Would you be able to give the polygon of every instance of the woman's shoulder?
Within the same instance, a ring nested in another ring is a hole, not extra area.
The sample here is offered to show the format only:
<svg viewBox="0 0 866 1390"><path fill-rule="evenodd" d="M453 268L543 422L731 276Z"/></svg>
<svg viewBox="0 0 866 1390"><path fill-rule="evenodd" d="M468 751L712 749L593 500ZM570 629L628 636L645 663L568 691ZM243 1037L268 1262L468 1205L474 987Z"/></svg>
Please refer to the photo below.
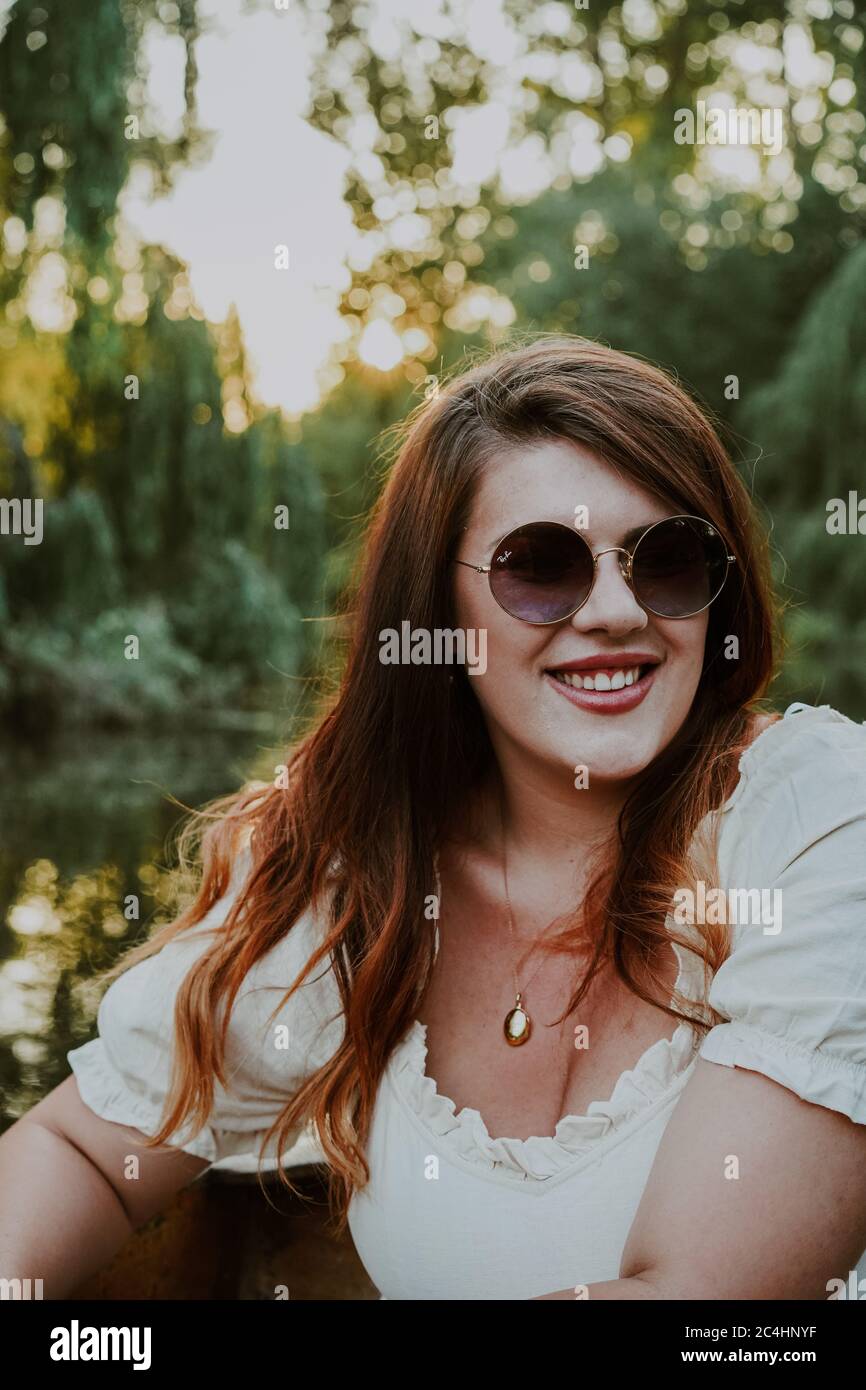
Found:
<svg viewBox="0 0 866 1390"><path fill-rule="evenodd" d="M289 996L289 990L326 939L327 916L318 904L309 903L286 932L246 972L232 1006L226 1036L225 1069L228 1087L218 1085L209 1127L181 1147L210 1160L250 1152L296 1088L331 1057L341 1041L343 1030L340 996L329 955L314 965L303 983ZM189 971L224 926L234 902L243 899L251 863L247 853L236 858L228 888L195 926L183 931L156 952L136 962L114 980L100 1001L97 1037L67 1054L84 1102L101 1117L151 1132L157 1128L170 1085L175 1039L175 1006L179 990Z"/></svg>
<svg viewBox="0 0 866 1390"><path fill-rule="evenodd" d="M858 821L866 837L866 726L828 705L815 706L799 702L789 705L781 717L766 722L740 757L739 781L720 813L719 849L720 869L736 878L751 868L766 878L778 874L802 852L845 824ZM835 846L828 846L830 860Z"/></svg>
<svg viewBox="0 0 866 1390"><path fill-rule="evenodd" d="M731 951L714 976L708 1000L723 1020L705 1038L700 1053L707 1060L763 1072L808 1101L832 1108L866 1124L866 727L829 706L795 705L762 731L741 758L741 780L723 811L719 847L720 881L732 930Z"/></svg>
<svg viewBox="0 0 866 1390"><path fill-rule="evenodd" d="M813 705L801 701L788 705L783 714L757 716L753 729L753 737L740 758L741 781L730 800L729 805L735 801L741 790L750 784L778 780L795 766L801 766L806 762L813 764L826 754L835 755L847 751L861 756L866 748L866 723L856 721L829 704Z"/></svg>

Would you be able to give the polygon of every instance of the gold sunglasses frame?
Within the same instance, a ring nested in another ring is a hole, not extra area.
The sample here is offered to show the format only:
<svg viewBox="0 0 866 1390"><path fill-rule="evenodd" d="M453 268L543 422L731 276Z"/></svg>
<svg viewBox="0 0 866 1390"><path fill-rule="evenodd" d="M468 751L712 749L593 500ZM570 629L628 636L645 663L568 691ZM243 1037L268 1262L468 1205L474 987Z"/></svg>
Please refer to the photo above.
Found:
<svg viewBox="0 0 866 1390"><path fill-rule="evenodd" d="M618 552L626 557L626 561L620 560L620 570L636 601L646 612L669 621L678 621L697 616L708 609L721 593L729 576L731 565L737 563L736 556L730 552L728 543L718 528L704 518L688 514L676 514L653 523L640 535L631 550L624 547L609 547L593 552L589 544L579 531L559 522L528 523L512 528L500 538L493 550L494 557L510 536L530 525L540 524L559 528L580 539L585 546L593 561L593 578L586 596L574 609L560 617L542 622L536 622L511 613L499 599L493 588L492 579L488 579L491 593L498 606L511 617L534 626L551 626L569 619L587 603L593 591L597 574L597 561L604 554ZM719 538L725 548L727 564L720 585L708 603L692 613L672 617L657 613L640 599L634 588L633 577L634 558L640 545L650 532L660 526L676 520L691 520L710 527ZM483 565L455 558L454 562L474 570L478 573L492 575L493 569L492 563Z"/></svg>

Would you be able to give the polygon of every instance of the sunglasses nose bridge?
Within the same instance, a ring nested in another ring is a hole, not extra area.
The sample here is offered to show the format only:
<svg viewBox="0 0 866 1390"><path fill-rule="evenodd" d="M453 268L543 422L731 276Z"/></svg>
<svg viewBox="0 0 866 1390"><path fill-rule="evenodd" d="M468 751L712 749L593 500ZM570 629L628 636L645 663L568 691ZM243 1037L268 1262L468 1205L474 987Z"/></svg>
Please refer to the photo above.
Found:
<svg viewBox="0 0 866 1390"><path fill-rule="evenodd" d="M597 567L598 559L604 554L617 552L626 558L619 561L620 568L626 581L631 585L632 573L632 567L633 557L631 552L622 547L609 547L594 553L593 558L594 566Z"/></svg>

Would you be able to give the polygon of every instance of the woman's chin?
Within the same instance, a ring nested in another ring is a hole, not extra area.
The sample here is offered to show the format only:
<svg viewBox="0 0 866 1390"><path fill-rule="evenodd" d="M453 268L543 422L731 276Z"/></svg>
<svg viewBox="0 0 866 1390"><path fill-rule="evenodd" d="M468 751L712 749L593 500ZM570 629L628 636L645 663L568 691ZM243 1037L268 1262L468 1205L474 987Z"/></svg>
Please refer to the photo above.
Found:
<svg viewBox="0 0 866 1390"><path fill-rule="evenodd" d="M664 746L663 740L630 740L621 735L617 737L582 740L575 744L573 732L569 741L573 751L573 759L566 767L577 790L591 790L627 783L642 775ZM562 762L562 745L560 745L557 761Z"/></svg>

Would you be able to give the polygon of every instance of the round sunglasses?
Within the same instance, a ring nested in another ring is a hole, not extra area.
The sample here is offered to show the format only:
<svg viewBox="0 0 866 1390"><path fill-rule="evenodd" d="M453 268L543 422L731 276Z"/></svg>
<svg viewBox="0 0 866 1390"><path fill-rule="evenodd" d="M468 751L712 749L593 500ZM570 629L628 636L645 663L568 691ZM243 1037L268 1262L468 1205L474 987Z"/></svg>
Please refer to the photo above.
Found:
<svg viewBox="0 0 866 1390"><path fill-rule="evenodd" d="M595 581L599 556L618 551L621 572L640 606L656 616L671 619L689 618L705 610L722 591L731 564L737 562L720 532L703 518L680 514L649 525L631 548L611 547L595 552L579 531L562 523L532 522L512 530L499 541L487 566L460 560L455 562L488 575L491 594L502 609L517 619L539 625L554 624L572 616L587 602Z"/></svg>

